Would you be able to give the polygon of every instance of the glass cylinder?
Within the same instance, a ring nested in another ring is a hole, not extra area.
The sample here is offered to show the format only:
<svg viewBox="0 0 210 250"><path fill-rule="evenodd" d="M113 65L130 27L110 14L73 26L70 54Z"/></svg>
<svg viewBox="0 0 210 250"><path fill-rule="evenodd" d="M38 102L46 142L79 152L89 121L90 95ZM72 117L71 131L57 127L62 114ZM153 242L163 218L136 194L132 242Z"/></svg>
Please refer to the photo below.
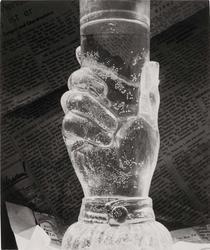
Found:
<svg viewBox="0 0 210 250"><path fill-rule="evenodd" d="M80 27L81 49L82 54L81 61L81 66L96 68L106 78L106 84L109 90L107 98L111 101L112 111L120 117L136 114L138 110L139 90L142 69L146 61L149 61L150 39L150 0L80 0ZM117 84L121 86L116 91L116 76L118 77Z"/></svg>
<svg viewBox="0 0 210 250"><path fill-rule="evenodd" d="M90 60L93 59L107 67L112 68L114 72L121 76L124 80L133 85L140 82L141 71L145 61L149 59L150 33L150 0L80 0L80 24L81 46L83 58L82 65L90 65Z"/></svg>

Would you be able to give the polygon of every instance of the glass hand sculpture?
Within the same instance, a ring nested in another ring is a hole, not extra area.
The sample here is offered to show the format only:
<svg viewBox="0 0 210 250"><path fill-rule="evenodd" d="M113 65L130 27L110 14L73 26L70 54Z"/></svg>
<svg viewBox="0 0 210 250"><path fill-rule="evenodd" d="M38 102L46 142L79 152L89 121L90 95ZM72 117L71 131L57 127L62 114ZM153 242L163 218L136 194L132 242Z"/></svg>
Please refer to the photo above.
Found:
<svg viewBox="0 0 210 250"><path fill-rule="evenodd" d="M65 115L63 122L63 135L71 161L84 191L84 197L78 222L69 227L64 237L62 247L66 250L79 250L83 249L94 250L171 250L171 235L164 226L155 221L151 200L148 196L152 177L156 166L160 142L158 128L159 93L158 89L159 79L159 64L155 62L145 62L141 74L141 83L139 87L124 84L122 79L110 69L97 64L92 61L88 68L88 63L70 76L68 84L69 90L62 97L61 102ZM79 63L81 63L81 53L79 47L76 52ZM107 84L109 78L114 84L113 90Z"/></svg>

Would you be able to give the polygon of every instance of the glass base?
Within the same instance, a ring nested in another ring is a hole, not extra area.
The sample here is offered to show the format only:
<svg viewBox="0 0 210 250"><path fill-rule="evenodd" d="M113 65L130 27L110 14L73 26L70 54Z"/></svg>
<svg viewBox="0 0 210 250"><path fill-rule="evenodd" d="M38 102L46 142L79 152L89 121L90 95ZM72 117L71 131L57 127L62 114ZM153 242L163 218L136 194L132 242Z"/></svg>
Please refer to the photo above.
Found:
<svg viewBox="0 0 210 250"><path fill-rule="evenodd" d="M64 236L62 244L62 250L172 250L172 240L169 231L161 224L155 220L152 205L152 201L149 197L145 198L127 198L85 198L83 201L78 222L69 227Z"/></svg>
<svg viewBox="0 0 210 250"><path fill-rule="evenodd" d="M150 221L137 224L127 224L119 226L111 226L107 224L99 224L93 223L78 222L69 227L64 236L62 244L62 250L172 250L172 240L169 232L163 225L156 221Z"/></svg>

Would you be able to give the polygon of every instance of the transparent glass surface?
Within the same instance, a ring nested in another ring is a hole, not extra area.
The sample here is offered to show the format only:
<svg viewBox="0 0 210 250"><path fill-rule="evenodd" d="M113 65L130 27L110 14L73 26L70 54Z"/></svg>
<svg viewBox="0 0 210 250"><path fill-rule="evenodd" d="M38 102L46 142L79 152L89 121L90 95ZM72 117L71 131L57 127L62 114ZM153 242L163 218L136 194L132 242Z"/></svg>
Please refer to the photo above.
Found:
<svg viewBox="0 0 210 250"><path fill-rule="evenodd" d="M159 102L158 89L158 64L153 65L156 81L145 83L149 80L142 79L142 72L149 60L149 1L89 1L81 0L81 48L77 55L81 65L81 69L73 73L68 84L70 91L65 104L68 112L65 117L63 125L63 132L68 151L74 167L83 188L85 196L105 196L109 195L120 196L147 196L152 176L156 163L159 146L159 135L157 127L141 113L146 113L149 106L152 111L147 115L156 120L157 114L153 115L158 109ZM142 104L145 95L147 99L152 96L157 100L155 105L150 103Z"/></svg>
<svg viewBox="0 0 210 250"><path fill-rule="evenodd" d="M139 97L139 88L142 68L146 60L149 60L150 30L150 24L149 19L150 1L140 0L120 0L116 1L108 0L94 0L96 1L80 0L81 16L80 26L81 42L81 46L82 58L81 63L82 67L90 66L105 70L105 81L108 88L108 93L107 97L111 103L115 112L119 116L125 116L137 112L137 104ZM116 85L119 85L118 90ZM113 77L117 75L118 78Z"/></svg>
<svg viewBox="0 0 210 250"><path fill-rule="evenodd" d="M93 250L125 250L129 249L148 250L170 250L171 240L169 232L160 224L155 221L152 204L148 197L151 180L156 166L159 148L158 114L159 104L159 64L155 62L149 62L150 24L149 19L150 0L132 0L80 0L80 22L81 46L77 49L76 54L81 67L70 76L68 83L69 91L63 95L61 102L65 115L63 122L63 135L71 161L82 186L85 197L80 211L79 222L71 226L64 236L63 249L68 250L84 249Z"/></svg>
<svg viewBox="0 0 210 250"><path fill-rule="evenodd" d="M63 240L63 249L68 250L172 250L171 246L172 244L171 238L170 234L164 226L156 221L149 221L144 223L125 225L118 227L111 227L107 224L87 223L79 222L71 226L66 233Z"/></svg>

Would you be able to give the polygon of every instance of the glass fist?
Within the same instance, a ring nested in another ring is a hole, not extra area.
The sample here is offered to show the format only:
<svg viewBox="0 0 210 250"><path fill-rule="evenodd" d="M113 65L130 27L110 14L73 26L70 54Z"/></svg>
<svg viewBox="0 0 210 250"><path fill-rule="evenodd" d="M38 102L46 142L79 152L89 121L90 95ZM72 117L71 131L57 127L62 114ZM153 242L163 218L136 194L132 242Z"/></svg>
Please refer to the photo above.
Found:
<svg viewBox="0 0 210 250"><path fill-rule="evenodd" d="M96 62L81 67L70 76L68 84L69 90L62 97L61 102L65 115L63 122L63 135L73 166L82 186L85 196L126 196L130 197L141 196L148 196L150 184L157 160L159 148L159 136L157 120L158 120L159 96L158 86L159 82L159 64L155 62L146 62L141 73L141 82L132 84L127 82L111 69L100 65ZM80 63L80 50L78 47L77 52L77 58Z"/></svg>

